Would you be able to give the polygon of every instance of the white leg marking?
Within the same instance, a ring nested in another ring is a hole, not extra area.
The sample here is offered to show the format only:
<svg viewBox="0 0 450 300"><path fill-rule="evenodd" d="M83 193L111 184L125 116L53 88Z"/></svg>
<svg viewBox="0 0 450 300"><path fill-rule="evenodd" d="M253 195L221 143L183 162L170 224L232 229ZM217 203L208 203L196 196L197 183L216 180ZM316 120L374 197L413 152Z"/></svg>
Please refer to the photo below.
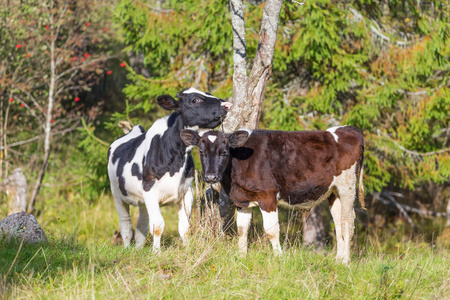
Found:
<svg viewBox="0 0 450 300"><path fill-rule="evenodd" d="M132 224L130 215L129 210L129 205L125 203L122 201L120 196L119 195L120 192L115 189L116 188L111 187L112 192L115 202L116 209L119 215L120 222L119 224L120 230L124 245L125 248L130 246L131 241L133 233L132 232Z"/></svg>
<svg viewBox="0 0 450 300"><path fill-rule="evenodd" d="M144 193L144 199L147 210L149 214L149 226L150 232L153 236L153 250L159 252L160 250L160 246L161 236L164 230L165 223L160 211L159 202L159 194L154 188L147 192Z"/></svg>
<svg viewBox="0 0 450 300"><path fill-rule="evenodd" d="M146 206L144 205L140 205L139 208L139 217L137 223L135 234L135 238L136 248L139 248L143 246L146 239L149 227L149 217Z"/></svg>
<svg viewBox="0 0 450 300"><path fill-rule="evenodd" d="M335 225L336 236L337 252L336 258L338 261L342 261L345 255L344 254L344 240L342 235L341 220L341 200L338 198L336 198L330 209L331 214Z"/></svg>
<svg viewBox="0 0 450 300"><path fill-rule="evenodd" d="M191 214L192 207L194 200L194 196L192 186L190 186L186 192L184 196L184 200L181 201L179 205L179 209L178 214L179 219L178 228L180 236L183 242L183 245L186 245L188 240L187 239L187 234L190 226L189 221Z"/></svg>
<svg viewBox="0 0 450 300"><path fill-rule="evenodd" d="M238 241L239 251L243 254L247 254L247 239L248 231L250 224L252 216L252 212L251 208L242 208L237 210L237 220L236 220L238 232L239 242Z"/></svg>
<svg viewBox="0 0 450 300"><path fill-rule="evenodd" d="M347 170L342 172L339 176L335 178L336 182L336 185L341 203L341 227L343 239L343 243L344 249L342 255L342 263L350 263L350 245L354 232L354 227L355 213L353 208L356 195L357 177L355 171L357 161L353 166Z"/></svg>
<svg viewBox="0 0 450 300"><path fill-rule="evenodd" d="M280 229L278 219L278 210L277 210L273 212L266 212L262 209L261 211L263 218L263 225L265 232L267 235L272 245L275 254L280 255L282 254L282 251L280 243L279 236Z"/></svg>

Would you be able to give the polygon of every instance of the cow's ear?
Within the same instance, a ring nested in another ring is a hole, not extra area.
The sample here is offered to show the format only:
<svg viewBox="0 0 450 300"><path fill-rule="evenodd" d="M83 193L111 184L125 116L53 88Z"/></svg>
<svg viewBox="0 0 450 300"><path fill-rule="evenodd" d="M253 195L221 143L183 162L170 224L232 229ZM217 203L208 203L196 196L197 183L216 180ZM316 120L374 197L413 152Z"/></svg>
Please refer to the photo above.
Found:
<svg viewBox="0 0 450 300"><path fill-rule="evenodd" d="M244 130L240 130L231 134L228 139L229 141L229 146L233 148L242 147L247 140L249 136L249 132Z"/></svg>
<svg viewBox="0 0 450 300"><path fill-rule="evenodd" d="M198 146L198 144L201 138L197 133L198 132L188 129L182 129L180 133L180 136L186 146Z"/></svg>
<svg viewBox="0 0 450 300"><path fill-rule="evenodd" d="M178 111L179 107L179 102L177 101L169 95L160 95L162 96L158 96L157 101L160 106L165 109L171 111L173 110Z"/></svg>

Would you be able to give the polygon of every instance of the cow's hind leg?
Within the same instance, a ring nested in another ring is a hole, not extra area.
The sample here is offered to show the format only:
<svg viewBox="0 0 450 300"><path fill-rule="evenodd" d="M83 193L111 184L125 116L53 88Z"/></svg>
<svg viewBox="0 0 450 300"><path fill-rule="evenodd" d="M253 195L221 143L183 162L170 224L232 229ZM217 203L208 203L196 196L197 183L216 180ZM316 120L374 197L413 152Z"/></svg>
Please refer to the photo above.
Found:
<svg viewBox="0 0 450 300"><path fill-rule="evenodd" d="M238 208L237 211L237 216L236 220L238 233L239 243L238 241L239 251L243 254L247 254L247 241L248 231L250 224L252 216L252 209L250 208Z"/></svg>
<svg viewBox="0 0 450 300"><path fill-rule="evenodd" d="M161 242L161 236L164 230L165 224L164 220L161 214L159 203L159 194L154 188L149 191L144 193L144 199L145 203L149 216L149 226L150 232L153 236L153 250L159 253Z"/></svg>
<svg viewBox="0 0 450 300"><path fill-rule="evenodd" d="M343 258L342 261L344 263L350 263L350 254L351 240L353 236L355 225L354 227L355 216L354 207L353 209L356 192L356 190L354 187L351 189L349 189L344 192L340 191L341 203L341 220L342 234L344 242Z"/></svg>
<svg viewBox="0 0 450 300"><path fill-rule="evenodd" d="M282 250L281 248L279 235L280 229L278 218L278 210L276 209L277 210L271 212L267 212L261 209L261 211L263 219L263 224L264 230L268 237L272 245L275 254L280 255L282 254Z"/></svg>
<svg viewBox="0 0 450 300"><path fill-rule="evenodd" d="M179 233L184 245L186 245L188 240L187 241L187 236L190 224L189 223L192 207L194 200L194 195L193 190L191 185L186 192L182 201L180 201L178 214L179 220L178 227Z"/></svg>
<svg viewBox="0 0 450 300"><path fill-rule="evenodd" d="M336 178L336 183L337 193L340 199L341 226L343 241L343 249L338 249L338 254L337 258L342 260L343 263L350 263L350 252L351 240L353 236L354 232L354 219L355 221L354 203L356 196L357 178L355 170L356 162L352 167L347 170L342 172L341 175Z"/></svg>
<svg viewBox="0 0 450 300"><path fill-rule="evenodd" d="M132 229L132 225L130 213L128 204L123 202L122 200L113 193L113 194L115 201L116 209L119 215L120 223L119 222L120 232L123 240L124 246L125 247L129 247L130 245L133 234Z"/></svg>
<svg viewBox="0 0 450 300"><path fill-rule="evenodd" d="M341 215L341 199L334 195L331 195L329 201L330 206L330 210L335 226L336 237L337 251L336 259L339 261L342 261L345 255L344 254L344 239L342 234Z"/></svg>
<svg viewBox="0 0 450 300"><path fill-rule="evenodd" d="M137 223L135 235L135 239L136 247L139 248L143 246L146 240L147 235L149 227L149 217L147 209L145 205L140 205L139 208L139 217Z"/></svg>

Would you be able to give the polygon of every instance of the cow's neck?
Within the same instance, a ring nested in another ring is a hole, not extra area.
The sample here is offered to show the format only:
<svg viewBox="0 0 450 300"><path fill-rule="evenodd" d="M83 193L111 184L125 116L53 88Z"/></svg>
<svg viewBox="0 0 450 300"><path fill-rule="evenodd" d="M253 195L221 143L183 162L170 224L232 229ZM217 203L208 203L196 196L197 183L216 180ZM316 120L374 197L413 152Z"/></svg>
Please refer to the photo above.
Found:
<svg viewBox="0 0 450 300"><path fill-rule="evenodd" d="M227 194L230 195L231 184L231 180L232 164L233 158L231 154L227 166L224 173L223 174L221 182L221 184Z"/></svg>
<svg viewBox="0 0 450 300"><path fill-rule="evenodd" d="M178 156L182 155L184 156L186 152L186 146L183 142L180 136L180 132L184 127L183 121L181 117L178 113L174 112L169 116L168 121L168 128L161 138L161 142L166 146L164 148L169 151L164 155L174 156Z"/></svg>

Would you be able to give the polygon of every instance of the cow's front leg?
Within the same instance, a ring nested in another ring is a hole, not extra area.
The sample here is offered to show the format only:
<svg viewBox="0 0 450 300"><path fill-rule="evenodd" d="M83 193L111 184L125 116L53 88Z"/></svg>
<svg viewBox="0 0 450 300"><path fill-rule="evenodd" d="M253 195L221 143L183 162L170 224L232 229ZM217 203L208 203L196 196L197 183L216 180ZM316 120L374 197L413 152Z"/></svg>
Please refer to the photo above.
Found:
<svg viewBox="0 0 450 300"><path fill-rule="evenodd" d="M180 236L183 242L183 245L186 245L188 240L187 241L187 236L190 224L189 223L192 207L194 200L194 195L193 190L191 185L186 192L181 202L180 200L178 215L179 219L178 228Z"/></svg>
<svg viewBox="0 0 450 300"><path fill-rule="evenodd" d="M238 208L237 211L237 221L236 219L238 233L239 243L238 241L239 251L243 254L247 254L247 241L248 231L250 224L252 216L252 212L251 208Z"/></svg>
<svg viewBox="0 0 450 300"><path fill-rule="evenodd" d="M140 205L139 208L139 217L137 223L135 235L135 239L136 247L139 248L143 246L145 242L149 227L149 217L146 206L144 205Z"/></svg>
<svg viewBox="0 0 450 300"><path fill-rule="evenodd" d="M144 193L144 199L145 203L149 216L149 227L150 231L153 236L153 250L159 253L160 249L161 236L164 230L165 224L164 220L161 214L159 204L159 194L154 188L149 191Z"/></svg>
<svg viewBox="0 0 450 300"><path fill-rule="evenodd" d="M261 209L261 211L263 218L263 224L264 230L268 237L272 245L274 251L276 255L280 255L282 254L282 250L281 248L279 235L280 229L278 218L278 210L276 209L277 210L271 212L267 212Z"/></svg>

